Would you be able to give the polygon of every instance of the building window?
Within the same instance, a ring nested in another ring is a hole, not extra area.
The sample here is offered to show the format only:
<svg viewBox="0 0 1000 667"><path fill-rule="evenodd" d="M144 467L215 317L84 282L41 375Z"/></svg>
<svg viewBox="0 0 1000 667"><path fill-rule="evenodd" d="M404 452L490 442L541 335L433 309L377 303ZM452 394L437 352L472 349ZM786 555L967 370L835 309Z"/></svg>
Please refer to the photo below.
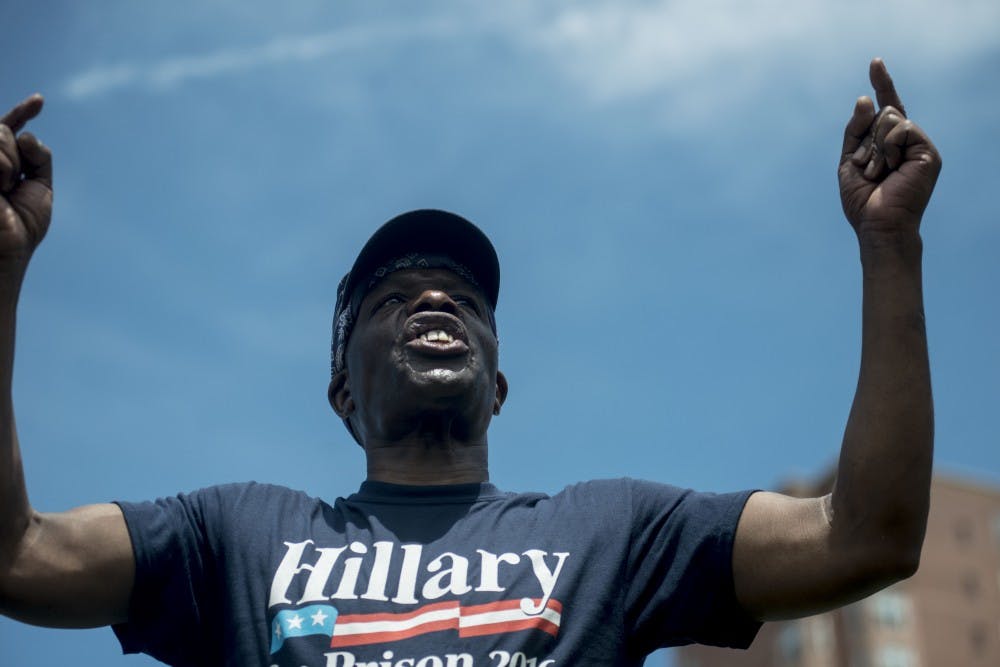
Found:
<svg viewBox="0 0 1000 667"><path fill-rule="evenodd" d="M975 572L965 572L961 578L961 588L966 597L970 599L975 599L978 597L980 590L980 583L979 578Z"/></svg>
<svg viewBox="0 0 1000 667"><path fill-rule="evenodd" d="M972 542L974 535L974 528L972 520L967 517L962 517L955 522L954 529L955 540L960 544L966 545Z"/></svg>
<svg viewBox="0 0 1000 667"><path fill-rule="evenodd" d="M988 639L988 635L986 627L982 623L978 623L972 626L969 636L973 654L977 656L982 656L985 652Z"/></svg>
<svg viewBox="0 0 1000 667"><path fill-rule="evenodd" d="M807 624L809 635L810 652L825 654L829 651L832 643L832 636L831 619L829 615L824 614L807 618Z"/></svg>
<svg viewBox="0 0 1000 667"><path fill-rule="evenodd" d="M872 615L878 624L885 627L896 628L904 626L908 619L910 603L908 597L899 590L883 590L870 597L869 602Z"/></svg>
<svg viewBox="0 0 1000 667"><path fill-rule="evenodd" d="M910 649L903 646L895 645L885 645L880 648L877 653L875 659L875 665L878 667L916 667L917 663L914 654Z"/></svg>
<svg viewBox="0 0 1000 667"><path fill-rule="evenodd" d="M802 638L798 622L792 621L784 624L779 633L778 638L778 645L784 664L793 665L797 664L800 659L802 651Z"/></svg>

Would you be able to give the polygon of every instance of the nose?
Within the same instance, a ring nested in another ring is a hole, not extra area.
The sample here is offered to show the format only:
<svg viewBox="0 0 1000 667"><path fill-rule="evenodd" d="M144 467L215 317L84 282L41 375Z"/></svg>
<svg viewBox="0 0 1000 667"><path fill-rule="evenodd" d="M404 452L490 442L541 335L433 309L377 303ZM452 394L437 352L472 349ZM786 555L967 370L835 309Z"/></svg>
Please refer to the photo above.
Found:
<svg viewBox="0 0 1000 667"><path fill-rule="evenodd" d="M457 316L459 312L459 307L446 292L434 289L424 290L411 304L410 314L422 312L443 312Z"/></svg>

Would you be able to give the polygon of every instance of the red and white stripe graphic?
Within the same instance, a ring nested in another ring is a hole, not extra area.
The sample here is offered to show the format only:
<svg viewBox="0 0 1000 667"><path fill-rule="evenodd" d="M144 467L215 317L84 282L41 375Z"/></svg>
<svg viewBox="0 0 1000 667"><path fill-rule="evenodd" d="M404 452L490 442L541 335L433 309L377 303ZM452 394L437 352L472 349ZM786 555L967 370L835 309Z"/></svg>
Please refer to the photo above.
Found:
<svg viewBox="0 0 1000 667"><path fill-rule="evenodd" d="M521 610L521 600L510 600L462 608L459 623L459 636L464 637L503 633L536 628L544 631L553 636L557 636L561 620L562 606L560 602L550 599L540 614L530 615ZM536 599L531 601L536 607L541 601Z"/></svg>
<svg viewBox="0 0 1000 667"><path fill-rule="evenodd" d="M457 601L428 604L413 611L402 613L381 613L341 615L337 618L331 641L331 648L344 647L396 641L424 634L447 630L457 630L460 637L468 637L512 632L531 629L538 629L556 637L561 623L562 604L556 600L549 599L540 614L528 614L521 609L521 600L509 600L464 607ZM536 608L542 600L534 599L532 603Z"/></svg>

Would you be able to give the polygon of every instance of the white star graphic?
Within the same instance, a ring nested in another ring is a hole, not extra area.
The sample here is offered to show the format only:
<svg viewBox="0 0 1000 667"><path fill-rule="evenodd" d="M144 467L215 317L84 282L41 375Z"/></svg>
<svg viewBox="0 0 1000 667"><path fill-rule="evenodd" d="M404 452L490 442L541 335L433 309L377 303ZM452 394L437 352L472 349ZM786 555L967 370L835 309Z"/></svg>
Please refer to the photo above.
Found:
<svg viewBox="0 0 1000 667"><path fill-rule="evenodd" d="M301 625L304 619L300 616L296 614L296 615L288 619L287 624L289 630L296 629L301 629Z"/></svg>
<svg viewBox="0 0 1000 667"><path fill-rule="evenodd" d="M313 621L313 625L324 625L324 621L329 616L323 613L322 608L310 617Z"/></svg>

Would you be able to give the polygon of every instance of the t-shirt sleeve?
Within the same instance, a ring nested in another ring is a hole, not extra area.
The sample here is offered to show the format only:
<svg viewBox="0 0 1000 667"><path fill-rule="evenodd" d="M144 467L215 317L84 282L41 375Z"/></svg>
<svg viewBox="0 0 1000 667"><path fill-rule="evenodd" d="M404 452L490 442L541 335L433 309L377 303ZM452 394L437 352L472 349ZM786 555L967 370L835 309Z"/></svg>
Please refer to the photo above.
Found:
<svg viewBox="0 0 1000 667"><path fill-rule="evenodd" d="M210 638L214 633L210 619L220 618L213 606L220 604L210 589L216 563L210 536L221 516L223 489L215 488L142 503L119 502L127 523L135 555L136 569L128 621L113 627L125 653L146 653L163 662L174 665L222 664Z"/></svg>
<svg viewBox="0 0 1000 667"><path fill-rule="evenodd" d="M697 643L736 648L748 648L761 624L749 615L736 600L732 569L732 552L737 525L744 506L752 491L724 494L701 493L649 482L630 480L628 493L633 521L627 565L626 616L632 645L650 651L667 646Z"/></svg>

